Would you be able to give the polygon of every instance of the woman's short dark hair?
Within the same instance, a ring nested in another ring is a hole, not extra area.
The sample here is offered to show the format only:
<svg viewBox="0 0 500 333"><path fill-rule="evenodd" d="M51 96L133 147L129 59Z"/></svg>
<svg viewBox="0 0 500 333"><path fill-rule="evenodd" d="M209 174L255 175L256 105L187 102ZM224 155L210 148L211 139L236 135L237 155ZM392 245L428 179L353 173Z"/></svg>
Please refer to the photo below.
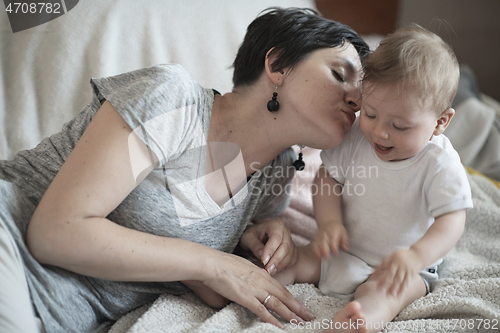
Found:
<svg viewBox="0 0 500 333"><path fill-rule="evenodd" d="M286 9L275 7L264 10L248 27L246 35L239 49L233 65L234 69L233 80L234 87L245 85L250 85L256 82L264 70L264 64L266 55L269 50L274 48L270 54L278 53L278 57L271 67L273 72L280 71L287 68L291 68L309 55L312 51L322 48L328 48L341 46L347 41L355 47L362 61L369 52L369 47L361 37L350 27L335 21L324 18L316 11L306 8L290 8Z"/></svg>

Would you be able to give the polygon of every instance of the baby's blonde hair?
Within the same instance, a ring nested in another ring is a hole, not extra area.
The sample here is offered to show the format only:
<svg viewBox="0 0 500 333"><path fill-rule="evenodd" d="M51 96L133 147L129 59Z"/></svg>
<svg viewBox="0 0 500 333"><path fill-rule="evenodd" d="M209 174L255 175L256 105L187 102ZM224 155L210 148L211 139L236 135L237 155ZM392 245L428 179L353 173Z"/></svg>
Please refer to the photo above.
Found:
<svg viewBox="0 0 500 333"><path fill-rule="evenodd" d="M440 113L450 107L457 91L459 76L459 67L457 59L451 47L438 36L416 24L412 24L407 27L399 29L386 37L369 57L365 64L364 83L381 84L396 84L398 88L398 93L408 93L417 92L417 99L424 103L430 97L436 112Z"/></svg>

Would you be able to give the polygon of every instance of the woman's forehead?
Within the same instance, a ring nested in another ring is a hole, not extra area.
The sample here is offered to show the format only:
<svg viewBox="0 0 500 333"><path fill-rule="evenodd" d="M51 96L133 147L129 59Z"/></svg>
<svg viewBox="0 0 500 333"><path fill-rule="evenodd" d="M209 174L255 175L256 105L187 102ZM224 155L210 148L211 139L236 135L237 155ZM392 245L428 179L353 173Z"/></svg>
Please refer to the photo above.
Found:
<svg viewBox="0 0 500 333"><path fill-rule="evenodd" d="M339 63L346 66L349 71L354 73L359 72L362 68L361 61L358 54L356 48L351 44L346 42L344 45L334 47L324 48L317 50L312 52L311 57L323 57L330 61L334 62Z"/></svg>
<svg viewBox="0 0 500 333"><path fill-rule="evenodd" d="M354 74L359 72L362 70L362 66L361 61L359 55L357 51L353 45L349 43L345 43L344 45L332 48L331 47L331 51L336 57L338 59L347 67L347 70Z"/></svg>

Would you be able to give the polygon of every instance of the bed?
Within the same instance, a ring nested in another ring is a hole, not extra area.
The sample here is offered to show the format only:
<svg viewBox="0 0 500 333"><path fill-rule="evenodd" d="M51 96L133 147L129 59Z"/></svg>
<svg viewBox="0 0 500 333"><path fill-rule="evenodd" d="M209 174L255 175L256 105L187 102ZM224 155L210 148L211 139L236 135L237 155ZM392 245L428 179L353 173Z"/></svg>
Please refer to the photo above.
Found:
<svg viewBox="0 0 500 333"><path fill-rule="evenodd" d="M1 69L0 92L0 159L9 159L19 150L32 148L45 137L56 132L88 103L91 97L89 78L112 75L161 63L181 63L203 86L214 88L223 93L231 91L231 64L248 25L260 11L270 6L295 7L316 7L313 0L261 0L245 1L215 0L210 2L201 0L179 1L170 0L74 1L65 0L64 14L44 24L13 33L6 12L0 14L0 59ZM474 208L468 212L466 230L456 247L448 254L440 268L441 279L432 285L432 293L416 301L398 315L385 331L392 332L465 332L499 331L500 325L500 185L500 103L478 91L472 71L464 64L459 91L454 103L457 114L446 133L460 154L467 168L473 193ZM281 330L262 321L245 308L233 303L220 310L211 309L194 294L180 296L162 295L155 302L136 309L108 327L110 333L155 332L277 332ZM316 228L309 186L320 163L318 150L306 148L303 153L307 168L295 177L290 207L279 217L292 231L296 245L305 245L312 239ZM319 332L327 326L333 315L345 305L345 301L325 296L311 284L295 284L287 288L316 315L317 319L305 325L284 322L284 332ZM365 36L373 49L383 35L373 35L368 29Z"/></svg>

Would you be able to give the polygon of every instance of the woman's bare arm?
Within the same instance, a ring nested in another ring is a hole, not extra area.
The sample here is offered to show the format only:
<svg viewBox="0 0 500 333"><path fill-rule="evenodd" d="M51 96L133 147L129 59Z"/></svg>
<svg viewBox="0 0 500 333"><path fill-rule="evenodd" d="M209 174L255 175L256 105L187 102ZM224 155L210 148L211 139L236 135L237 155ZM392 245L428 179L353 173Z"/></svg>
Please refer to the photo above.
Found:
<svg viewBox="0 0 500 333"><path fill-rule="evenodd" d="M33 216L28 229L27 243L31 252L40 263L58 266L79 273L100 278L117 280L166 281L173 281L185 278L194 278L198 273L195 268L203 267L203 262L197 262L201 257L186 255L191 251L198 254L212 251L201 245L177 239L170 239L136 231L121 226L106 219L107 215L116 208L135 187L136 183L129 154L129 136L133 132L109 102L105 102L48 188ZM154 166L147 152L136 149L133 158L136 165L150 166L141 175L142 180ZM171 268L183 266L184 270ZM169 253L168 257L161 253Z"/></svg>

